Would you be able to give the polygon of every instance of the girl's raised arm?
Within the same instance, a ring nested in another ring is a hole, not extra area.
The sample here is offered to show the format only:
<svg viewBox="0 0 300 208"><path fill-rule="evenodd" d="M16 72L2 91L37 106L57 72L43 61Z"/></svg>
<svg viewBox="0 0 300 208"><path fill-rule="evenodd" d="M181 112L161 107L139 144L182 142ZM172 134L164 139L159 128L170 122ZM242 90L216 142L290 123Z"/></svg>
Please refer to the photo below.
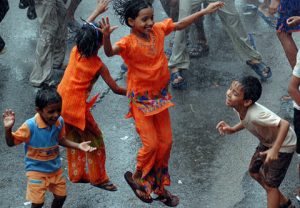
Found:
<svg viewBox="0 0 300 208"><path fill-rule="evenodd" d="M108 8L108 4L109 4L111 0L98 0L97 3L97 5L95 9L92 13L87 19L86 21L89 22L93 22L100 14L106 12Z"/></svg>
<svg viewBox="0 0 300 208"><path fill-rule="evenodd" d="M217 2L211 3L205 8L191 15L186 17L175 23L175 30L180 30L184 29L190 25L198 19L203 16L207 14L208 14L212 13L216 11L224 6L224 2L219 1Z"/></svg>
<svg viewBox="0 0 300 208"><path fill-rule="evenodd" d="M102 18L102 22L100 22L100 31L102 32L103 36L103 45L105 53L108 57L110 57L114 55L119 54L120 50L121 49L117 46L116 45L112 46L110 38L110 34L116 29L117 29L117 26L113 26L111 27L109 22L109 18L108 17L104 18L106 19Z"/></svg>

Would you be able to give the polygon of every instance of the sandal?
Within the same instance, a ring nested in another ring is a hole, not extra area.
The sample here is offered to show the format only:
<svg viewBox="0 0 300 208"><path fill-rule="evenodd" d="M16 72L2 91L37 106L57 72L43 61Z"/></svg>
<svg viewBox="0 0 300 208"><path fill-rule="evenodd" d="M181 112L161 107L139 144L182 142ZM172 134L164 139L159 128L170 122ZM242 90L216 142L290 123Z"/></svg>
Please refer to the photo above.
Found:
<svg viewBox="0 0 300 208"><path fill-rule="evenodd" d="M179 203L179 197L176 196L171 194L169 191L165 190L165 193L164 194L159 196L155 199L153 200L158 200L165 204L166 206L173 207L177 206Z"/></svg>
<svg viewBox="0 0 300 208"><path fill-rule="evenodd" d="M187 84L185 80L184 80L182 76L181 71L176 71L178 72L172 72L171 75L171 84L172 88L180 90L183 90L187 88ZM174 81L177 79L181 79L179 78L183 79L181 81L177 82Z"/></svg>
<svg viewBox="0 0 300 208"><path fill-rule="evenodd" d="M256 73L258 75L259 75L262 81L265 81L272 76L272 72L270 67L268 67L265 63L261 62L257 63L253 63L249 60L245 62L247 63L246 64L250 66Z"/></svg>
<svg viewBox="0 0 300 208"><path fill-rule="evenodd" d="M131 188L135 195L142 201L146 203L152 203L153 201L154 200L150 197L151 198L145 198L147 197L138 194L137 190L144 192L145 192L144 188L142 187L133 180L133 174L131 172L127 171L124 175L124 177L126 181Z"/></svg>
<svg viewBox="0 0 300 208"><path fill-rule="evenodd" d="M292 203L290 199L287 200L289 201L285 204L279 206L279 208L295 208L295 207Z"/></svg>
<svg viewBox="0 0 300 208"><path fill-rule="evenodd" d="M191 46L189 48L189 53L190 57L201 57L208 56L209 52L209 46L206 44L197 43L195 44L190 44Z"/></svg>
<svg viewBox="0 0 300 208"><path fill-rule="evenodd" d="M108 182L100 184L94 185L92 186L96 186L95 187L103 189L109 191L117 191L117 188L112 182L108 181Z"/></svg>

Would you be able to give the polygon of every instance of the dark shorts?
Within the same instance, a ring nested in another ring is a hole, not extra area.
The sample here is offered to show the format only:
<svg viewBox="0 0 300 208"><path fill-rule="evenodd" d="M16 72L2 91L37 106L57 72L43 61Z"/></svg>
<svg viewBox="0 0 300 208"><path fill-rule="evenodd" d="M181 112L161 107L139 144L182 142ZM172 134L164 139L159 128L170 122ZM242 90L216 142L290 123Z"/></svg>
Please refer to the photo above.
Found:
<svg viewBox="0 0 300 208"><path fill-rule="evenodd" d="M298 0L281 0L278 9L279 17L277 21L277 23L276 30L279 31L288 32L292 32L299 31L300 29L300 25L297 25L293 27L289 27L286 22L289 17L296 16L300 16L300 1Z"/></svg>
<svg viewBox="0 0 300 208"><path fill-rule="evenodd" d="M294 108L294 116L293 120L294 130L296 134L297 138L296 152L299 154L300 154L300 110L298 110Z"/></svg>
<svg viewBox="0 0 300 208"><path fill-rule="evenodd" d="M271 161L268 164L264 164L265 157L262 157L258 154L267 150L270 149L261 144L259 144L256 149L255 153L252 157L249 167L249 172L252 173L262 173L263 179L266 184L270 187L274 188L278 188L283 180L285 176L293 156L293 153L279 153L278 158L277 160Z"/></svg>

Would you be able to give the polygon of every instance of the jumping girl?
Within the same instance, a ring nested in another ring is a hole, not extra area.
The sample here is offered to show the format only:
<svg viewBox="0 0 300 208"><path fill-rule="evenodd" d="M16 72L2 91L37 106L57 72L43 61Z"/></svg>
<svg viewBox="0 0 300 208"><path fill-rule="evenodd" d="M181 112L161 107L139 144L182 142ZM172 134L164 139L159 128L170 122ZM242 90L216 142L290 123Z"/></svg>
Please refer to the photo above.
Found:
<svg viewBox="0 0 300 208"><path fill-rule="evenodd" d="M100 0L96 9L86 21L76 36L76 45L72 50L70 56L70 60L61 82L58 87L58 91L62 98L62 115L65 121L66 131L66 138L72 141L91 141L91 146L97 147L97 151L86 153L79 150L67 149L68 165L68 172L70 180L75 183L83 182L90 183L95 186L110 191L114 191L118 188L111 183L106 173L105 166L105 160L106 160L104 143L101 131L93 117L90 110L97 98L97 95L88 102L86 101L94 84L100 75L115 94L126 95L126 90L118 86L111 76L106 66L97 55L98 51L102 44L102 34L98 27L92 23L98 15L106 11L109 0ZM88 166L87 171L85 169L86 165Z"/></svg>
<svg viewBox="0 0 300 208"><path fill-rule="evenodd" d="M216 2L211 4L206 8L191 15L175 23L170 19L155 23L153 19L153 9L151 3L145 0L113 0L113 7L119 17L122 24L125 24L131 28L131 34L121 39L113 47L111 44L110 35L117 27L110 27L108 18L102 19L101 26L101 30L103 34L103 45L107 56L120 55L128 67L127 84L127 95L130 101L130 110L127 116L134 118L137 132L142 142L142 146L138 152L136 169L134 173L126 172L124 176L126 180L138 198L147 203L151 203L153 200L149 194L153 192L158 195L158 199L168 206L177 206L180 199L172 194L164 188L170 185L170 178L168 170L169 161L172 144L172 135L170 117L168 108L174 105L171 101L171 97L168 91L168 86L170 78L167 59L164 53L164 37L175 30L181 30L185 28L202 16L216 11L224 5L222 2Z"/></svg>

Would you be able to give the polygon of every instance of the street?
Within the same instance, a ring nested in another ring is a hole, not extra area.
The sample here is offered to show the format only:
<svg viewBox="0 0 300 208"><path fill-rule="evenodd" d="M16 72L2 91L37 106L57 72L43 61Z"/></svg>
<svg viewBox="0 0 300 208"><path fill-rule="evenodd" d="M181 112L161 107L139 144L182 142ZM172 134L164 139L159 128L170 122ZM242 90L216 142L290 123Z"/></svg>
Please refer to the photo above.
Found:
<svg viewBox="0 0 300 208"><path fill-rule="evenodd" d="M267 206L266 192L249 175L247 171L251 157L258 143L258 139L245 130L232 135L220 136L215 127L220 120L224 120L232 125L239 121L236 113L225 105L225 93L232 80L241 76L249 75L258 76L246 64L241 62L217 15L210 15L205 18L205 29L210 49L208 57L193 58L190 69L184 72L189 85L186 91L171 90L175 107L170 109L172 121L173 135L173 145L169 167L172 183L168 189L180 198L179 208L263 208ZM108 192L87 184L73 184L68 181L67 186L68 195L64 207L73 208L92 208L105 207L109 208L132 207L165 207L162 203L155 201L150 205L141 202L134 194L125 181L123 175L127 171L134 171L136 162L136 155L141 144L135 129L133 120L124 118L128 110L128 99L109 92L96 105L92 112L104 135L107 156L106 163L107 172L112 182L118 185L118 192ZM37 89L29 85L29 77L34 61L38 25L36 20L29 20L26 16L26 10L18 9L18 1L9 1L10 9L4 19L0 24L0 33L6 43L7 50L5 54L0 55L0 108L2 112L7 108L13 109L16 115L15 130L27 119L35 114L34 100ZM287 120L292 124L293 109L291 101L281 98L287 94L287 86L292 72L276 34L275 29L268 26L256 13L243 15L242 6L245 0L236 0L236 5L239 10L247 32L253 32L258 51L262 54L264 62L272 68L273 75L271 79L263 83L263 92L259 102ZM7 147L4 136L3 123L0 122L1 135L0 146L0 208L25 208L31 206L26 204L26 179L24 167L24 149L22 144L16 147ZM295 197L298 186L300 186L298 168L299 159L295 154L284 181L281 186L282 192L288 196L296 206L300 207L297 203ZM120 57L107 58L102 49L99 55L115 78L120 76L120 66L122 62ZM120 26L112 35L112 43L129 33L128 27L121 26L111 8L102 16L110 16L111 24ZM83 1L75 14L77 20L87 17L94 8L96 1ZM158 0L154 1L155 18L156 22L167 17ZM103 80L99 79L92 94L99 92L105 92L107 88ZM60 146L63 162L64 174L67 178L66 150ZM51 207L52 196L48 193L44 207ZM296 43L300 43L300 34L294 34ZM117 83L125 87L125 77ZM63 71L59 71L55 74L58 80L61 76ZM68 53L73 45L68 43ZM69 59L67 52L65 63Z"/></svg>

